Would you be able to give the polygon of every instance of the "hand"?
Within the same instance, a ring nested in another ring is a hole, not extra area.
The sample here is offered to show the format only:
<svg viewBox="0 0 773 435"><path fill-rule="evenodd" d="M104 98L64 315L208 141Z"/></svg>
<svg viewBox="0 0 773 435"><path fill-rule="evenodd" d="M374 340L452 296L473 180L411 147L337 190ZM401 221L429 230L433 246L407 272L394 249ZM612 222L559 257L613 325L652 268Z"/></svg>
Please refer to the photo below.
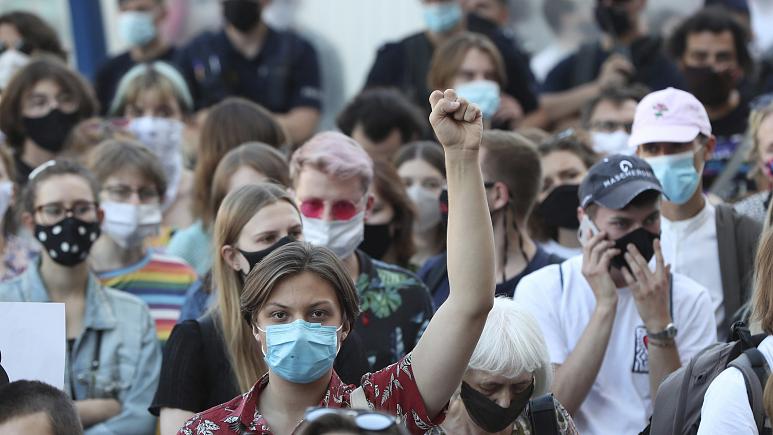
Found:
<svg viewBox="0 0 773 435"><path fill-rule="evenodd" d="M617 288L613 281L609 272L610 264L611 259L620 253L619 249L614 248L614 242L606 240L607 234L602 231L589 239L583 246L583 254L582 273L588 282L594 294L597 303L597 307L612 307L616 306L617 298Z"/></svg>
<svg viewBox="0 0 773 435"><path fill-rule="evenodd" d="M596 82L602 88L620 86L626 85L635 72L634 66L624 57L618 54L612 54L603 64Z"/></svg>
<svg viewBox="0 0 773 435"><path fill-rule="evenodd" d="M499 107L497 111L493 116L493 120L499 122L507 122L509 127L513 130L517 125L517 124L524 116L524 112L520 103L513 97L502 93Z"/></svg>
<svg viewBox="0 0 773 435"><path fill-rule="evenodd" d="M629 244L625 256L626 261L632 271L623 268L622 272L625 280L631 289L637 309L648 331L655 332L663 331L672 321L669 310L670 276L670 265L665 265L659 240L655 240L653 244L656 261L656 270L652 273L646 261L634 245Z"/></svg>
<svg viewBox="0 0 773 435"><path fill-rule="evenodd" d="M442 92L436 89L430 96L430 102L432 109L429 119L437 138L446 151L475 151L479 149L483 131L482 114L481 110L475 105L462 98L457 97L456 93L452 88Z"/></svg>

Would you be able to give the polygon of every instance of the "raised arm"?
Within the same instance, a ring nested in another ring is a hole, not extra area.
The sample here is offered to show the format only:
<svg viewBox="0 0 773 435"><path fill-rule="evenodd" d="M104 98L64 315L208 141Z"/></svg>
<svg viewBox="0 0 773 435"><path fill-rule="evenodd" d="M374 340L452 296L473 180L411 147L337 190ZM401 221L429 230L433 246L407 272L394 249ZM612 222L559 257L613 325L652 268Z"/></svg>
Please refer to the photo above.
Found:
<svg viewBox="0 0 773 435"><path fill-rule="evenodd" d="M493 302L495 288L493 231L485 194L478 156L483 127L480 109L457 97L453 90L436 91L429 97L432 108L430 120L436 135L445 150L449 204L448 233L448 268L450 295L434 316L412 353L412 364L416 382L429 415L433 417L443 409L458 386L482 331Z"/></svg>

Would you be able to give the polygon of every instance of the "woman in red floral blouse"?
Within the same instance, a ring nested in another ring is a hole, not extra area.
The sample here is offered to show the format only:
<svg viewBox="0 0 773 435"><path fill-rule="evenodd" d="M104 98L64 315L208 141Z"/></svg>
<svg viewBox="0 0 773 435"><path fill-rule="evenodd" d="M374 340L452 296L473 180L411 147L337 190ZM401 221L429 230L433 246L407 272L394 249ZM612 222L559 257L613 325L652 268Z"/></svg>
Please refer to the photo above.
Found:
<svg viewBox="0 0 773 435"><path fill-rule="evenodd" d="M478 158L483 125L480 109L457 97L453 90L434 91L430 98L432 109L430 121L439 140L445 149L449 200L448 243L448 266L451 295L436 313L413 351L398 362L379 371L364 376L359 387L342 383L332 368L335 356L357 318L358 310L356 289L342 265L331 251L299 242L288 244L266 257L248 276L241 301L242 312L251 325L269 369L250 391L223 404L194 416L180 429L179 434L290 434L299 426L307 407L360 408L367 407L398 416L412 433L423 433L442 422L448 402L460 383L493 303L494 285L493 233Z"/></svg>

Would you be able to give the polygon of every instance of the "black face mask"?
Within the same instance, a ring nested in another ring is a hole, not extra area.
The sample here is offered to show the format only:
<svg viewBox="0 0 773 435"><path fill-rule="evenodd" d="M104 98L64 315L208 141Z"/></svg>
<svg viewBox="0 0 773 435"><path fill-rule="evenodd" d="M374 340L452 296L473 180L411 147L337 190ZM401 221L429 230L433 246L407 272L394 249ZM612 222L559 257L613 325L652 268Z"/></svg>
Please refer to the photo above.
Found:
<svg viewBox="0 0 773 435"><path fill-rule="evenodd" d="M296 239L289 236L285 236L280 239L272 245L267 248L261 250L249 252L238 249L239 252L244 256L247 261L249 265L249 270L252 271L256 265L260 263L264 258L277 249L283 246L296 241Z"/></svg>
<svg viewBox="0 0 773 435"><path fill-rule="evenodd" d="M727 102L731 93L735 86L734 80L730 72L726 71L721 73L717 72L711 67L685 67L683 72L689 91L702 103L707 106L714 106L721 105Z"/></svg>
<svg viewBox="0 0 773 435"><path fill-rule="evenodd" d="M627 34L633 27L627 11L618 6L607 6L597 5L594 10L595 19L600 29L604 32L614 37L616 37Z"/></svg>
<svg viewBox="0 0 773 435"><path fill-rule="evenodd" d="M390 224L385 224L375 225L365 224L364 229L364 235L363 242L358 247L374 259L382 259L391 245L392 239Z"/></svg>
<svg viewBox="0 0 773 435"><path fill-rule="evenodd" d="M0 387L1 387L9 383L9 378L6 372L3 368L1 364L2 362L2 356L0 353Z"/></svg>
<svg viewBox="0 0 773 435"><path fill-rule="evenodd" d="M223 3L223 12L225 20L242 33L246 33L254 28L260 20L261 14L261 7L257 0L225 0Z"/></svg>
<svg viewBox="0 0 773 435"><path fill-rule="evenodd" d="M554 188L538 207L538 212L545 224L551 227L558 227L562 228L575 229L579 228L579 222L577 218L577 209L579 206L579 200L578 193L579 185L563 185Z"/></svg>
<svg viewBox="0 0 773 435"><path fill-rule="evenodd" d="M86 259L92 245L101 233L99 222L86 222L73 217L67 217L52 225L44 225L36 224L34 230L36 239L42 243L49 257L56 262L64 266L71 267L81 263Z"/></svg>
<svg viewBox="0 0 773 435"><path fill-rule="evenodd" d="M22 119L23 126L28 137L40 147L52 153L57 153L62 150L67 136L80 119L78 113L65 113L57 108L52 110L45 116L36 118L24 117Z"/></svg>
<svg viewBox="0 0 773 435"><path fill-rule="evenodd" d="M462 381L461 392L461 399L469 415L473 422L485 431L491 433L502 431L513 423L524 410L530 399L534 389L534 384L532 381L531 386L511 399L510 405L506 408L501 407L495 402L466 383Z"/></svg>
<svg viewBox="0 0 773 435"><path fill-rule="evenodd" d="M659 234L655 234L648 231L643 228L639 228L631 232L616 240L614 248L618 249L622 252L611 259L611 266L620 269L628 266L624 256L627 251L627 245L633 244L648 263L654 254L654 249L653 244L654 240L659 238Z"/></svg>

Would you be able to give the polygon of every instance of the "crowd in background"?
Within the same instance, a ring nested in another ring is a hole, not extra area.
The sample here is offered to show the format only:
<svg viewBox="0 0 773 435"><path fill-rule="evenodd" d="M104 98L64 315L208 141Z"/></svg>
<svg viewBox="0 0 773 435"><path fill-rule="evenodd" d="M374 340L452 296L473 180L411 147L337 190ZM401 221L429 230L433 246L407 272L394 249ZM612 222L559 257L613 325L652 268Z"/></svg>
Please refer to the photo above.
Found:
<svg viewBox="0 0 773 435"><path fill-rule="evenodd" d="M773 388L764 388L773 356L773 126L773 60L751 28L767 1L711 0L691 15L664 14L657 28L644 22L647 0L543 0L541 13L555 35L554 44L531 54L508 25L513 6L508 0L420 0L424 30L380 46L361 90L335 117L336 131L320 131L324 99L323 60L311 40L281 25L273 0L221 0L222 27L195 34L183 45L164 37L179 18L175 0L117 0L120 13L114 30L130 49L106 60L90 82L73 69L59 36L47 22L26 11L0 14L0 302L63 302L65 311L66 361L64 392L35 381L15 380L0 367L0 431L48 427L51 434L412 433L437 434L657 434L662 420L675 421L666 391L721 342L747 345L755 379L734 365L715 367L699 396L686 396L692 427L672 433L763 434ZM727 355L749 354L738 344Z"/></svg>

